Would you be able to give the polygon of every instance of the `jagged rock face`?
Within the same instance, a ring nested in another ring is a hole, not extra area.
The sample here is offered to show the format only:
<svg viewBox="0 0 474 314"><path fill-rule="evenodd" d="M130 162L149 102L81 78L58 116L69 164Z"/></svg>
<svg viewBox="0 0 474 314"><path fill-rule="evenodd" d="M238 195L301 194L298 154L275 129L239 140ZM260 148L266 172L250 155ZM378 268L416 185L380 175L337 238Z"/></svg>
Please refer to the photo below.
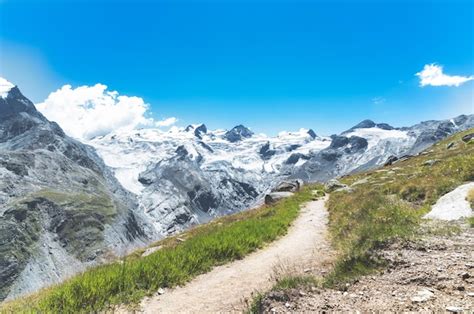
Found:
<svg viewBox="0 0 474 314"><path fill-rule="evenodd" d="M315 130L310 129L307 131L308 135L310 135L313 139L317 138L317 134L313 131Z"/></svg>
<svg viewBox="0 0 474 314"><path fill-rule="evenodd" d="M233 128L229 131L225 133L224 137L230 142L235 142L240 141L245 138L251 138L254 133L244 126L242 125L238 125Z"/></svg>
<svg viewBox="0 0 474 314"><path fill-rule="evenodd" d="M256 189L255 182L258 177L248 173L240 172L224 161L203 165L201 159L192 159L186 156L184 158L176 156L168 160L162 161L140 174L140 180L148 183L142 194L141 203L148 214L161 224L164 234L177 231L195 224L206 222L214 217L233 213L245 209L252 204L262 191Z"/></svg>
<svg viewBox="0 0 474 314"><path fill-rule="evenodd" d="M98 262L105 253L118 251L130 244L135 245L146 240L145 223L142 216L134 211L138 206L131 193L122 188L115 177L96 154L93 148L67 137L57 124L49 121L37 111L32 103L22 95L18 88L14 86L5 97L0 97L0 283L0 299L35 290L47 284L53 283L82 269L86 266Z"/></svg>
<svg viewBox="0 0 474 314"><path fill-rule="evenodd" d="M200 139L202 139L203 134L206 134L207 132L207 128L205 124L200 124L202 125L188 125L185 129L186 132L193 132L196 137Z"/></svg>
<svg viewBox="0 0 474 314"><path fill-rule="evenodd" d="M449 120L439 121L426 121L407 129L408 132L417 138L412 149L407 153L414 154L418 153L434 143L441 140L454 133L473 127L474 123L474 115L461 115L457 117Z"/></svg>
<svg viewBox="0 0 474 314"><path fill-rule="evenodd" d="M266 142L260 149L259 154L261 155L262 159L267 160L269 159L277 153L276 150L270 148L270 142Z"/></svg>
<svg viewBox="0 0 474 314"><path fill-rule="evenodd" d="M314 138L305 130L293 133L284 133L277 137L269 137L261 135L254 135L235 142L228 140L229 132L217 130L201 133L201 138L195 137L196 126L190 126L183 130L166 132L150 129L132 133L121 133L94 139L89 143L95 147L108 165L114 168L116 175L125 187L137 194L141 208L150 218L164 235L183 229L191 225L207 221L213 217L224 215L249 208L263 200L263 196L279 183L285 175L281 170L288 159L297 164L309 157L312 153L328 146L330 141L324 138Z"/></svg>

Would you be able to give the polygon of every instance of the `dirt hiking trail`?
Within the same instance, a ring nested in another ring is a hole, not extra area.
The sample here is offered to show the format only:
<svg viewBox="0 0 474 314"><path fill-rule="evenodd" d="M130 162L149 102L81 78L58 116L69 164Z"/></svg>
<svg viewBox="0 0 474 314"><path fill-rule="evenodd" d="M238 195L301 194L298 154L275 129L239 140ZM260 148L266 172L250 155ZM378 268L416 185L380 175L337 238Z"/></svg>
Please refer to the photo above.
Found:
<svg viewBox="0 0 474 314"><path fill-rule="evenodd" d="M251 302L252 294L258 291L263 292L271 288L275 282L275 277L279 274L289 272L293 274L304 273L320 274L329 268L333 255L327 237L327 226L328 216L325 206L326 199L308 202L302 207L299 216L289 229L286 235L265 247L240 260L216 267L211 271L197 277L184 286L166 290L162 294L143 299L137 312L150 313L165 313L240 312L247 308L246 301Z"/></svg>

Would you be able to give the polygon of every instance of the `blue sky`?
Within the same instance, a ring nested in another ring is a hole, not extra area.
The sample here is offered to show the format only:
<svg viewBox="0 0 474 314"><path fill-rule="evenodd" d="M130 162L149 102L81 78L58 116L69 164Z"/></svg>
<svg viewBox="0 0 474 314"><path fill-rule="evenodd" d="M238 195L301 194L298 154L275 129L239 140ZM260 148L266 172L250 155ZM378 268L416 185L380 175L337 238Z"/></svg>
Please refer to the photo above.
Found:
<svg viewBox="0 0 474 314"><path fill-rule="evenodd" d="M447 118L463 113L473 113L474 81L468 81L459 86L420 86L420 78L414 75L433 62L442 66L445 74L469 77L474 74L474 1L283 1L182 1L42 1L0 0L0 74L19 86L35 102L41 102L51 93L66 83L73 86L103 84L123 95L138 96L151 105L154 118L178 117L178 125L204 122L211 128L229 128L241 122L256 131L272 134L282 130L295 130L301 127L312 128L318 133L329 134L339 132L366 118L399 126L414 124L421 120Z"/></svg>

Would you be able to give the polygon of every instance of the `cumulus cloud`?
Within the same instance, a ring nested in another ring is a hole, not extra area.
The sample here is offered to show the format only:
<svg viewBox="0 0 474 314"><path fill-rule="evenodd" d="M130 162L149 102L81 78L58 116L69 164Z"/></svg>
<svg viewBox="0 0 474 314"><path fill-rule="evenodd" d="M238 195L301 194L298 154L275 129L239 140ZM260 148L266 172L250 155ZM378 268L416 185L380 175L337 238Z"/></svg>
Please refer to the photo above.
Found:
<svg viewBox="0 0 474 314"><path fill-rule="evenodd" d="M421 72L416 73L420 80L420 86L424 87L425 86L459 86L464 83L469 81L474 80L473 76L468 77L455 75L448 75L443 73L443 68L441 65L433 64L426 64Z"/></svg>
<svg viewBox="0 0 474 314"><path fill-rule="evenodd" d="M156 122L151 118L145 117L149 110L149 105L145 103L143 99L139 97L121 96L117 91L108 91L106 85L101 84L97 84L93 86L81 86L73 89L71 85L66 85L49 95L45 101L36 105L37 109L46 116L49 120L57 122L64 130L70 136L83 140L87 140L97 136L105 135L114 131L129 130L144 127L159 126L171 125L175 118L172 118Z"/></svg>

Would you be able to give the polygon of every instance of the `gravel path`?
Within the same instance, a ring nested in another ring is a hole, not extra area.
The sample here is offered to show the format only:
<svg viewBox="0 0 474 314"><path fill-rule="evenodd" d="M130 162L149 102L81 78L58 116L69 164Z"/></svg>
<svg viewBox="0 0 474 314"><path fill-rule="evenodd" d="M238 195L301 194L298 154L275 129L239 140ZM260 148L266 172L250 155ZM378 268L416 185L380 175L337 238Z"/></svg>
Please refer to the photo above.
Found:
<svg viewBox="0 0 474 314"><path fill-rule="evenodd" d="M291 272L317 272L328 266L332 259L330 245L326 237L326 227L328 218L324 199L307 203L290 229L288 234L263 249L253 253L243 259L215 268L210 272L199 276L184 286L171 290L166 290L163 294L144 299L140 304L141 310L145 313L189 313L242 311L246 309L246 303L256 291L265 291L271 288L275 281L275 272L279 269L291 270Z"/></svg>

